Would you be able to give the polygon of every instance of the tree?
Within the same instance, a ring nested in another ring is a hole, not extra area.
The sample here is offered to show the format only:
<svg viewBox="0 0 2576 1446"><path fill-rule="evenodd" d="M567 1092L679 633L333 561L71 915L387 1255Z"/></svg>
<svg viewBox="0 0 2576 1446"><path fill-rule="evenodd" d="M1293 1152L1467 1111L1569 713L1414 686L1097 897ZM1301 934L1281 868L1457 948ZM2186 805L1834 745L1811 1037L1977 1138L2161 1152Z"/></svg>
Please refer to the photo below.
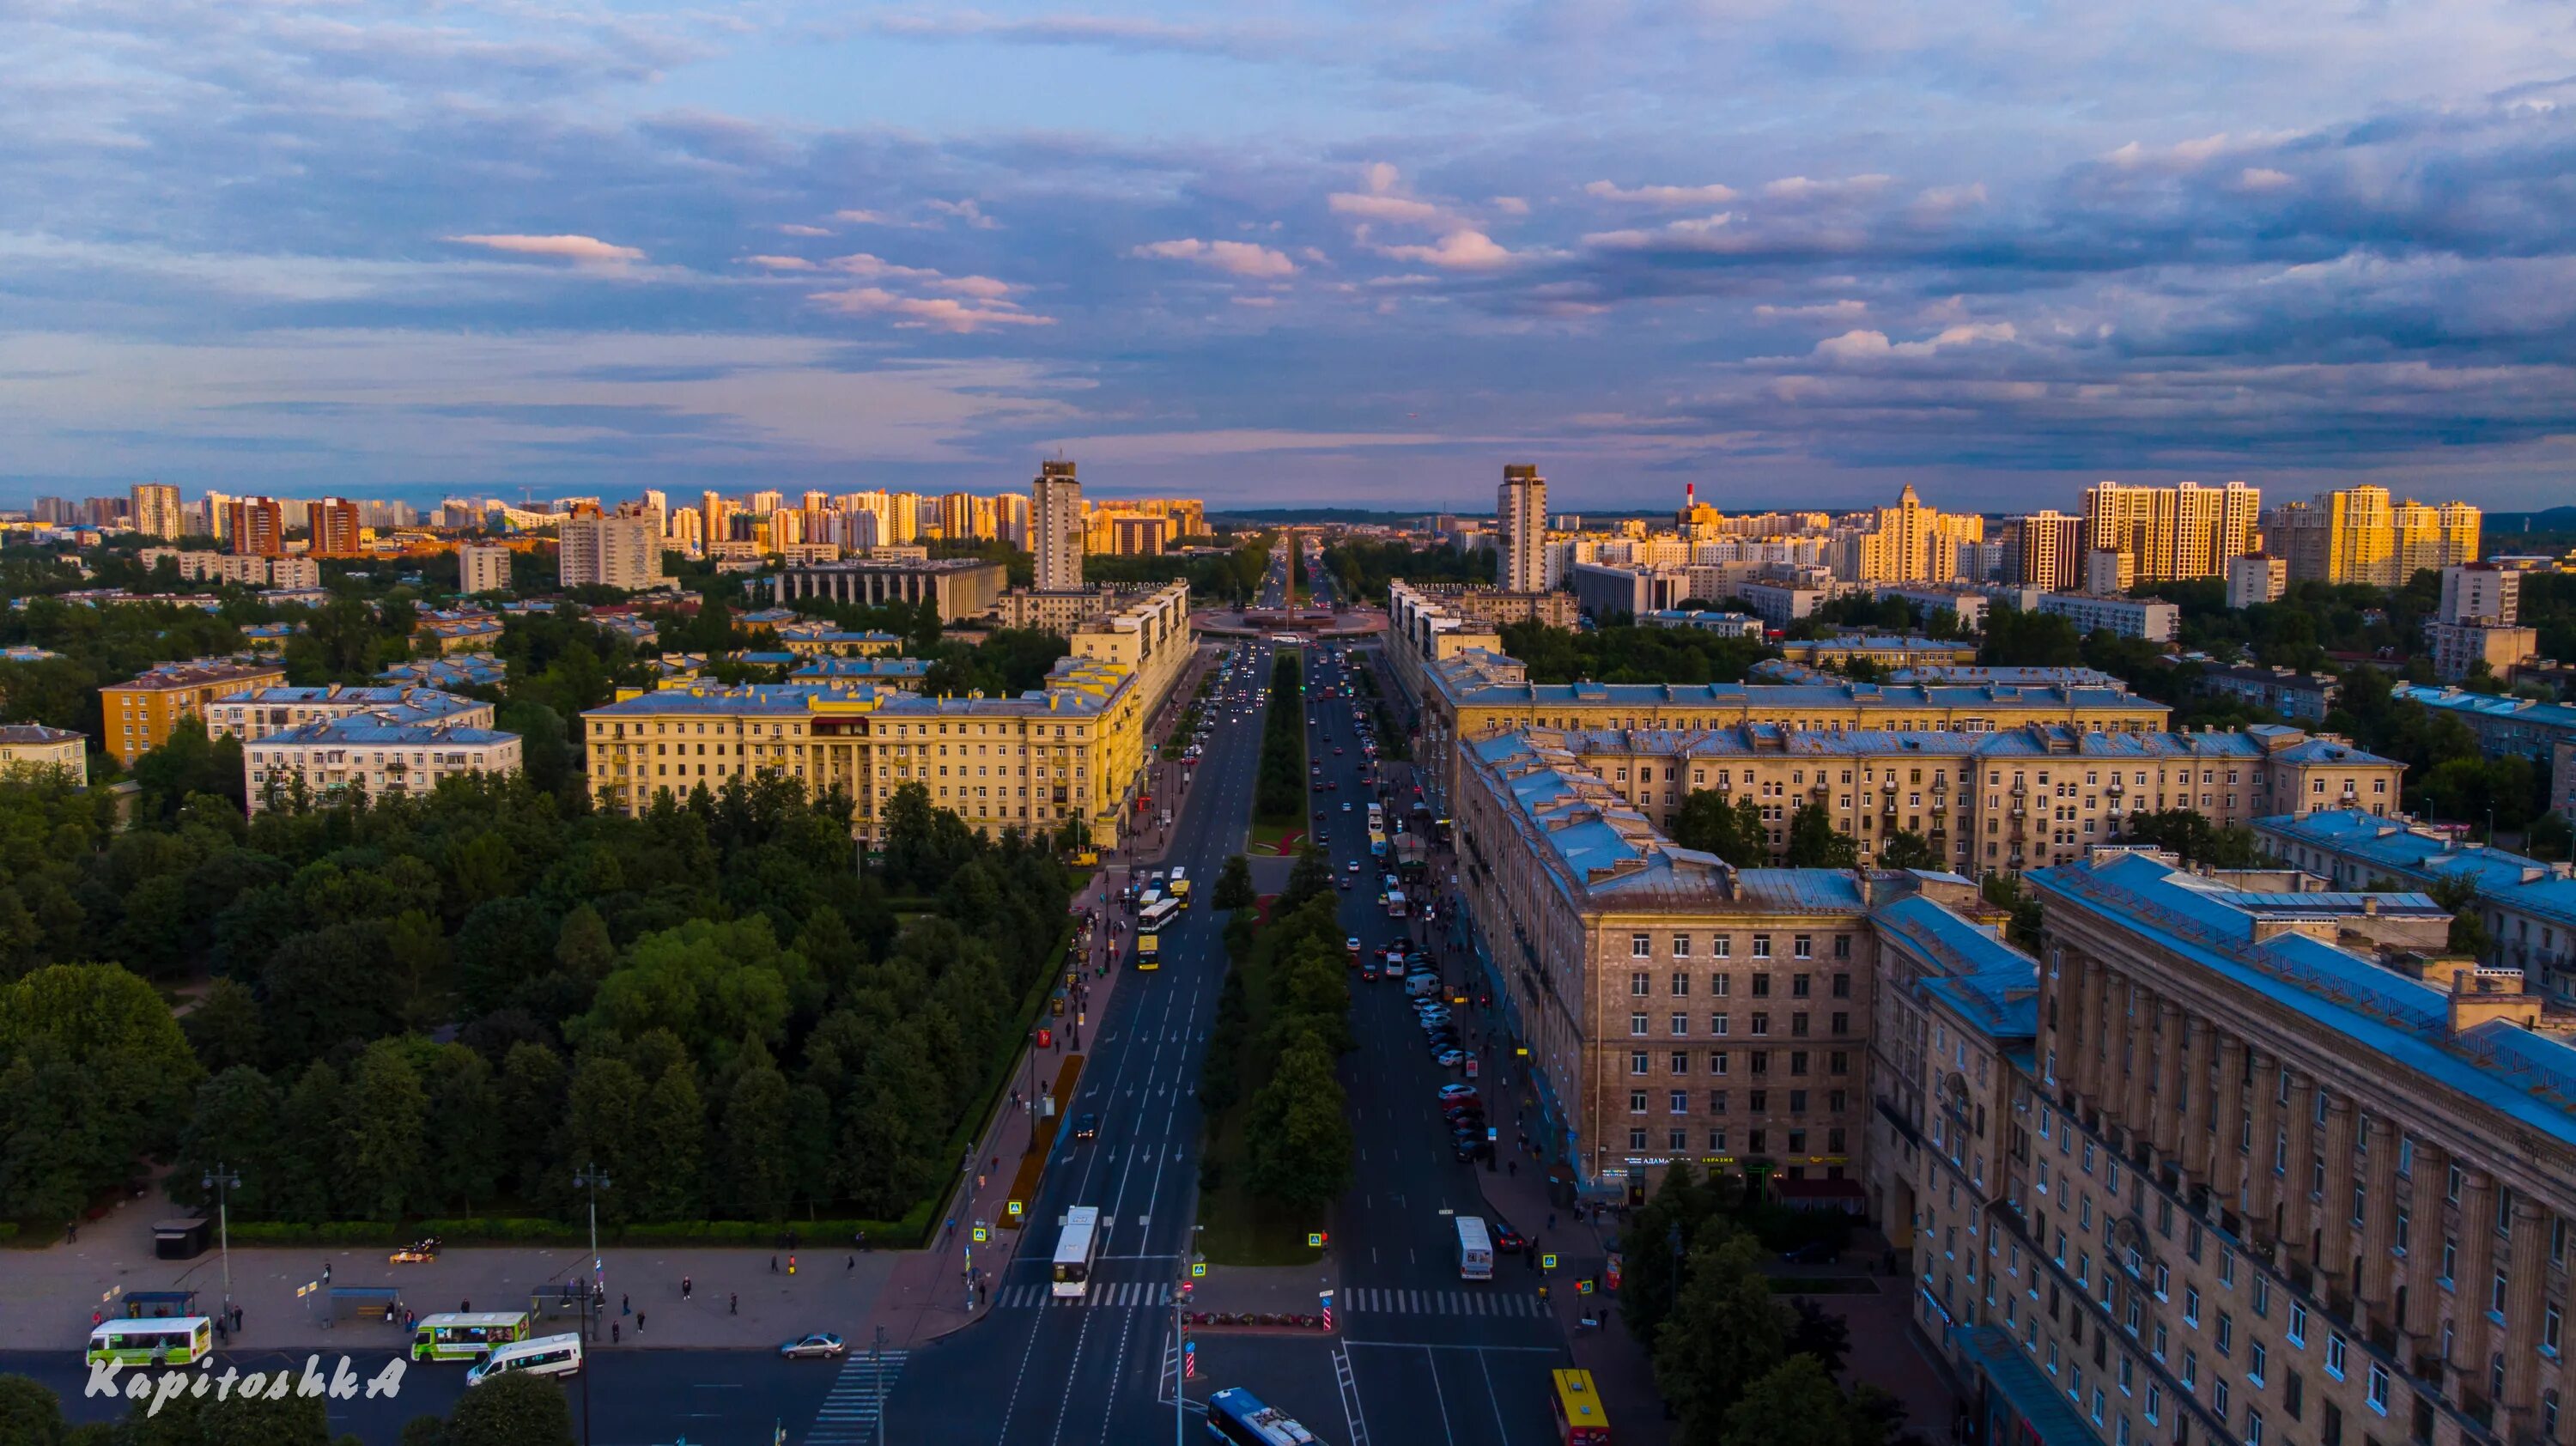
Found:
<svg viewBox="0 0 2576 1446"><path fill-rule="evenodd" d="M112 1437L115 1446L328 1446L327 1397L290 1394L282 1399L233 1397L219 1401L211 1392L199 1396L192 1391L161 1401L157 1395L134 1401Z"/></svg>
<svg viewBox="0 0 2576 1446"><path fill-rule="evenodd" d="M1788 1310L1776 1300L1759 1270L1760 1247L1753 1237L1714 1220L1703 1224L1690 1252L1685 1281L1653 1349L1656 1383L1678 1418L1677 1440L1687 1443L1721 1443L1728 1415L1753 1384L1781 1363L1792 1324Z"/></svg>
<svg viewBox="0 0 2576 1446"><path fill-rule="evenodd" d="M1277 902L1277 907L1283 911L1295 909L1316 898L1328 896L1333 893L1331 863L1323 850L1309 842L1301 846L1286 889Z"/></svg>
<svg viewBox="0 0 2576 1446"><path fill-rule="evenodd" d="M1770 849L1760 807L1750 796L1731 798L1726 792L1698 789L1689 793L1675 812L1672 824L1673 839L1683 847L1710 853L1740 868L1765 866L1770 861Z"/></svg>
<svg viewBox="0 0 2576 1446"><path fill-rule="evenodd" d="M1254 1099L1250 1126L1252 1186L1260 1193L1293 1209L1316 1210L1349 1188L1356 1146L1344 1110L1344 1093L1333 1073L1329 1055L1319 1043L1284 1049L1272 1079Z"/></svg>
<svg viewBox="0 0 2576 1446"><path fill-rule="evenodd" d="M443 1446L571 1446L574 1439L567 1394L552 1382L524 1372L513 1372L485 1382L466 1392L447 1421Z"/></svg>
<svg viewBox="0 0 2576 1446"><path fill-rule="evenodd" d="M666 1068L644 1102L642 1120L644 1169L642 1210L647 1219L672 1221L698 1218L703 1214L702 1179L706 1116L693 1069L685 1058Z"/></svg>
<svg viewBox="0 0 2576 1446"><path fill-rule="evenodd" d="M402 1220L428 1192L428 1097L401 1039L385 1038L371 1043L353 1065L343 1099L345 1148L333 1162L347 1173L352 1203L374 1220Z"/></svg>
<svg viewBox="0 0 2576 1446"><path fill-rule="evenodd" d="M140 1156L174 1142L202 1073L181 1030L150 985L118 965L57 963L0 988L0 1152L0 1216L70 1217L95 1191L125 1178Z"/></svg>
<svg viewBox="0 0 2576 1446"><path fill-rule="evenodd" d="M1247 857L1242 854L1234 854L1228 858L1221 871L1211 895L1212 907L1227 911L1251 906L1256 900Z"/></svg>
<svg viewBox="0 0 2576 1446"><path fill-rule="evenodd" d="M1843 1317L1826 1310L1810 1297L1799 1296L1790 1301L1796 1320L1786 1347L1791 1354L1809 1356L1821 1363L1828 1375L1839 1377L1850 1346L1849 1324Z"/></svg>
<svg viewBox="0 0 2576 1446"><path fill-rule="evenodd" d="M631 1215L630 1202L642 1194L647 1183L640 1175L643 1147L640 1112L644 1088L636 1072L625 1060L607 1055L590 1055L576 1065L567 1097L558 1157L563 1177L595 1166L615 1184L598 1192L602 1218L621 1222Z"/></svg>
<svg viewBox="0 0 2576 1446"><path fill-rule="evenodd" d="M1998 606L1988 610L1985 627L1986 636L1977 661L1984 666L2071 667L2081 665L2081 642L2071 622L2062 616Z"/></svg>
<svg viewBox="0 0 2576 1446"><path fill-rule="evenodd" d="M1820 803L1808 802L1800 805L1792 816L1784 859L1786 866L1794 868L1853 868L1859 860L1858 842L1836 829L1830 812Z"/></svg>
<svg viewBox="0 0 2576 1446"><path fill-rule="evenodd" d="M1936 870L1944 868L1944 862L1926 838L1920 833L1901 829L1890 834L1878 852L1877 862L1882 868Z"/></svg>
<svg viewBox="0 0 2576 1446"><path fill-rule="evenodd" d="M50 1390L27 1376L0 1374L0 1441L17 1446L60 1446L66 1436L59 1401Z"/></svg>
<svg viewBox="0 0 2576 1446"><path fill-rule="evenodd" d="M1792 1355L1749 1384L1740 1398L1725 1414L1717 1440L1721 1446L1879 1446L1886 1433L1886 1420L1858 1409L1836 1385L1828 1369L1812 1355ZM1684 1439L1699 1439L1687 1432Z"/></svg>
<svg viewBox="0 0 2576 1446"><path fill-rule="evenodd" d="M722 1141L726 1180L734 1209L757 1221L781 1219L789 1200L791 1164L786 1133L789 1093L787 1082L758 1040L746 1041L739 1070L726 1100Z"/></svg>
<svg viewBox="0 0 2576 1446"><path fill-rule="evenodd" d="M2454 912L2446 943L2448 953L2482 960L2497 946L2479 911L2481 899L2474 879L2463 874L2437 878L2426 891L2434 903Z"/></svg>

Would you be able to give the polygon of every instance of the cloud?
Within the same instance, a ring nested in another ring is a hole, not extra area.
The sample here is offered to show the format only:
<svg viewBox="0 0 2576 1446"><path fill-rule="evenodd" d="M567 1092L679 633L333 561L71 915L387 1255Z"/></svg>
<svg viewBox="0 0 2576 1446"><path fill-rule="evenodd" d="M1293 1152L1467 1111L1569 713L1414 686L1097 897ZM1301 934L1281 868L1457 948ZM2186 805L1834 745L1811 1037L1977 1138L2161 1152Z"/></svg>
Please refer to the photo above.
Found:
<svg viewBox="0 0 2576 1446"><path fill-rule="evenodd" d="M790 223L778 225L777 229L784 234L801 237L821 237L833 234L826 228L805 224Z"/></svg>
<svg viewBox="0 0 2576 1446"><path fill-rule="evenodd" d="M1754 315L1765 319L1838 321L1857 319L1867 313L1868 307L1862 300L1846 298L1819 304L1785 307L1762 303L1754 307Z"/></svg>
<svg viewBox="0 0 2576 1446"><path fill-rule="evenodd" d="M1402 245L1379 248L1383 254L1394 259L1418 262L1452 270L1488 270L1511 264L1514 254L1478 230L1458 230L1447 233L1433 246Z"/></svg>
<svg viewBox="0 0 2576 1446"><path fill-rule="evenodd" d="M1448 220L1447 213L1433 204L1408 197L1378 194L1335 193L1328 196L1328 206L1333 214L1359 217L1364 220L1424 225L1436 225Z"/></svg>
<svg viewBox="0 0 2576 1446"><path fill-rule="evenodd" d="M1517 196L1505 195L1499 195L1488 198L1487 204L1497 213L1517 217L1523 217L1530 214L1531 208L1526 199Z"/></svg>
<svg viewBox="0 0 2576 1446"><path fill-rule="evenodd" d="M1609 180L1595 180L1584 187L1585 193L1600 199L1623 203L1675 207L1725 204L1736 199L1739 193L1733 188L1722 184L1683 185L1650 185L1624 189Z"/></svg>
<svg viewBox="0 0 2576 1446"><path fill-rule="evenodd" d="M1000 222L982 213L976 201L971 198L955 201L933 199L922 202L922 208L935 214L956 219L975 229L998 229Z"/></svg>
<svg viewBox="0 0 2576 1446"><path fill-rule="evenodd" d="M1836 179L1816 179L1801 175L1780 178L1764 184L1759 190L1766 199L1790 202L1830 202L1860 199L1876 195L1890 184L1893 178L1883 174L1863 174Z"/></svg>
<svg viewBox="0 0 2576 1446"><path fill-rule="evenodd" d="M742 258L744 263L772 271L811 271L817 269L815 263L804 258L778 255L753 255Z"/></svg>
<svg viewBox="0 0 2576 1446"><path fill-rule="evenodd" d="M584 235L471 234L446 236L450 242L481 247L513 254L560 258L588 264L622 264L644 260L645 253L637 248L615 245Z"/></svg>
<svg viewBox="0 0 2576 1446"><path fill-rule="evenodd" d="M857 316L887 315L896 318L892 324L899 328L927 328L962 334L995 327L1054 325L1054 319L1006 307L974 305L948 297L903 296L875 286L817 293L808 298L815 304L842 314Z"/></svg>
<svg viewBox="0 0 2576 1446"><path fill-rule="evenodd" d="M1654 228L1633 228L1587 234L1581 239L1585 245L1605 250L1635 250L1666 246L1688 247L1707 244L1735 220L1732 212L1721 212L1709 216L1676 220Z"/></svg>
<svg viewBox="0 0 2576 1446"><path fill-rule="evenodd" d="M1229 240L1205 241L1191 237L1136 246L1128 254L1142 258L1190 261L1230 275L1252 279L1281 278L1295 274L1298 267L1283 253L1260 245Z"/></svg>
<svg viewBox="0 0 2576 1446"><path fill-rule="evenodd" d="M1946 347L1959 347L1981 342L2002 342L2015 340L2018 332L2012 323L1966 323L1947 328L1928 340L1891 344L1890 338L1882 331L1857 329L1817 342L1814 354L1838 362L1860 361L1892 357L1929 357Z"/></svg>
<svg viewBox="0 0 2576 1446"><path fill-rule="evenodd" d="M2288 172L2268 167L2246 167L2238 174L2237 187L2241 190L2252 192L2271 191L2285 188L2294 184L2294 179Z"/></svg>

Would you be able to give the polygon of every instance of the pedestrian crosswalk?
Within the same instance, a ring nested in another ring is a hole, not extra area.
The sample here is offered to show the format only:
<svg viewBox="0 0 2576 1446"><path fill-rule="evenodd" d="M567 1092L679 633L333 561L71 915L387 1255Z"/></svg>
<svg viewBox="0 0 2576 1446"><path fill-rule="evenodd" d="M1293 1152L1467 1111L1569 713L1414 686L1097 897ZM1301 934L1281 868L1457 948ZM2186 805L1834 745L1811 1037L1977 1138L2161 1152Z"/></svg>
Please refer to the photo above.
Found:
<svg viewBox="0 0 2576 1446"><path fill-rule="evenodd" d="M1097 1282L1086 1295L1075 1297L1056 1297L1049 1282L1006 1286L995 1298L996 1307L1007 1309L1044 1307L1089 1308L1167 1306L1171 1304L1170 1285L1163 1282Z"/></svg>
<svg viewBox="0 0 2576 1446"><path fill-rule="evenodd" d="M1536 1317L1546 1314L1544 1304L1533 1294L1463 1290L1440 1290L1353 1287L1344 1289L1343 1309L1353 1312L1477 1316Z"/></svg>
<svg viewBox="0 0 2576 1446"><path fill-rule="evenodd" d="M856 1350L846 1357L839 1375L819 1409L815 1422L803 1439L805 1446L869 1446L876 1441L880 1403L889 1395L909 1353L900 1349L871 1353Z"/></svg>

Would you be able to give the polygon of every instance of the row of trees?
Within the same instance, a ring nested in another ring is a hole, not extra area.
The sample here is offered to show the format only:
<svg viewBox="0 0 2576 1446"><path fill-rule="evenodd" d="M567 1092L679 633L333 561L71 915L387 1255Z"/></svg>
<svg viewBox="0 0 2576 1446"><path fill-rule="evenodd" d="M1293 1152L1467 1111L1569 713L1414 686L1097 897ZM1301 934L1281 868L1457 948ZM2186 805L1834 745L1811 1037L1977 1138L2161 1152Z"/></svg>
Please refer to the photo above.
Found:
<svg viewBox="0 0 2576 1446"><path fill-rule="evenodd" d="M124 1419L75 1426L65 1423L59 1399L41 1383L22 1375L0 1375L0 1440L12 1446L325 1446L333 1441L328 1429L328 1395L306 1395L293 1388L279 1400L267 1398L268 1376L228 1369L207 1376L220 1384L232 1380L223 1396L194 1392L135 1400ZM571 1446L575 1439L566 1392L551 1380L514 1372L467 1391L447 1418L421 1413L405 1423L401 1446ZM356 1435L343 1434L337 1446L354 1446ZM289 1378L300 1380L297 1367L288 1364Z"/></svg>
<svg viewBox="0 0 2576 1446"><path fill-rule="evenodd" d="M1328 546L1323 552L1323 567L1334 579L1337 594L1346 601L1364 604L1383 602L1389 583L1400 578L1418 584L1456 583L1491 586L1495 577L1495 564L1491 554L1446 548L1417 551L1404 541L1376 542L1354 538Z"/></svg>
<svg viewBox="0 0 2576 1446"><path fill-rule="evenodd" d="M618 1184L600 1203L611 1219L779 1219L789 1208L895 1219L925 1196L951 1162L948 1138L1017 1040L1019 1008L1055 958L1071 886L1051 851L1013 835L987 842L912 786L888 800L884 869L856 870L845 798L809 802L793 782L770 779L659 801L640 818L571 813L524 778L467 778L421 797L243 819L232 804L197 794L121 833L106 828L101 798L45 783L0 785L0 1078L15 1084L0 1101L0 1216L58 1222L127 1175L139 1155L178 1150L175 1193L193 1193L198 1163L224 1159L244 1175L235 1216L304 1221L470 1212L500 1215L569 1210L569 1167L597 1162ZM139 972L211 978L178 1023Z"/></svg>
<svg viewBox="0 0 2576 1446"><path fill-rule="evenodd" d="M1756 640L1721 636L1693 629L1645 628L1617 623L1583 632L1575 632L1532 621L1505 626L1501 635L1505 651L1525 665L1532 682L1559 683L1587 680L1615 683L1699 684L1743 681L1754 662L1780 655L1777 650Z"/></svg>
<svg viewBox="0 0 2576 1446"><path fill-rule="evenodd" d="M1350 1046L1348 966L1326 863L1309 847L1289 890L1274 901L1272 922L1256 936L1251 924L1248 868L1234 885L1236 857L1219 882L1217 900L1244 899L1228 932L1230 961L1202 1069L1200 1097L1211 1142L1224 1132L1230 1114L1242 1109L1242 1161L1248 1187L1258 1198L1310 1216L1350 1188L1356 1147L1335 1062ZM1259 1084L1245 1097L1248 1080Z"/></svg>
<svg viewBox="0 0 2576 1446"><path fill-rule="evenodd" d="M1740 868L1773 866L1774 860L1761 807L1749 796L1699 789L1690 792L1675 811L1670 834L1680 846L1711 853ZM1790 819L1780 864L1789 867L1849 868L1859 863L1858 842L1838 830L1828 809L1809 801L1798 806ZM1899 838L1911 838L1906 854L1922 861L1897 862L1882 857L1885 867L1936 867L1928 845L1919 836L1899 835L1890 841L1889 852L1894 853Z"/></svg>
<svg viewBox="0 0 2576 1446"><path fill-rule="evenodd" d="M1275 825L1291 823L1304 815L1308 791L1301 653L1290 647L1276 653L1257 775L1254 811L1257 821Z"/></svg>
<svg viewBox="0 0 2576 1446"><path fill-rule="evenodd" d="M1903 1431L1903 1408L1892 1396L1870 1384L1847 1389L1837 1384L1848 1350L1848 1327L1809 1301L1783 1302L1759 1267L1764 1251L1745 1218L1739 1184L1733 1177L1701 1180L1686 1162L1675 1162L1652 1200L1633 1214L1623 1234L1622 1308L1628 1329L1650 1348L1658 1387L1675 1417L1674 1440L1681 1446L1917 1446L1921 1439Z"/></svg>

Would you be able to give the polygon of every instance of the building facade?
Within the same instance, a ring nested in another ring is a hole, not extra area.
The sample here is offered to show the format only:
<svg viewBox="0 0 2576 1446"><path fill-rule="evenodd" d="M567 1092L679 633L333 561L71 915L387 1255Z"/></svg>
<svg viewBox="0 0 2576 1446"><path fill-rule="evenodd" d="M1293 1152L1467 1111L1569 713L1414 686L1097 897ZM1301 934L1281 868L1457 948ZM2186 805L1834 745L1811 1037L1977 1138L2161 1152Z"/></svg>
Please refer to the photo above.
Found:
<svg viewBox="0 0 2576 1446"><path fill-rule="evenodd" d="M566 516L559 526L559 574L564 587L603 586L628 591L650 590L664 585L661 529L643 513L622 511L615 515Z"/></svg>
<svg viewBox="0 0 2576 1446"><path fill-rule="evenodd" d="M1545 591L1550 585L1545 558L1547 525L1546 482L1533 464L1506 464L1497 497L1498 560L1496 582L1500 591L1526 593Z"/></svg>
<svg viewBox="0 0 2576 1446"><path fill-rule="evenodd" d="M2226 583L2227 606L2234 609L2276 601L2285 594L2288 578L2288 565L2282 558L2258 554L2232 558L2227 562Z"/></svg>
<svg viewBox="0 0 2576 1446"><path fill-rule="evenodd" d="M457 549L461 593L470 596L509 591L511 587L512 565L510 548L496 544L463 543Z"/></svg>
<svg viewBox="0 0 2576 1446"><path fill-rule="evenodd" d="M1035 588L1042 592L1072 593L1083 591L1083 557L1086 545L1086 518L1075 463L1068 461L1043 461L1031 488L1030 515L1036 561Z"/></svg>
<svg viewBox="0 0 2576 1446"><path fill-rule="evenodd" d="M284 686L285 674L281 664L189 663L160 665L125 683L101 688L105 747L125 767L167 739L182 718L201 717L214 701L261 687Z"/></svg>
<svg viewBox="0 0 2576 1446"><path fill-rule="evenodd" d="M0 778L58 772L76 786L87 787L85 734L38 724L0 724Z"/></svg>
<svg viewBox="0 0 2576 1446"><path fill-rule="evenodd" d="M397 685L366 687L334 684L316 687L264 686L210 701L203 710L209 736L258 740L318 721L366 716L378 722L490 729L495 725L495 707L490 703L428 687Z"/></svg>
<svg viewBox="0 0 2576 1446"><path fill-rule="evenodd" d="M169 484L145 483L134 485L130 490L131 524L136 532L175 542L187 532L187 513L181 503L179 489Z"/></svg>
<svg viewBox="0 0 2576 1446"><path fill-rule="evenodd" d="M226 538L233 553L274 557L285 555L285 517L283 507L272 498L252 497L231 501L227 507Z"/></svg>
<svg viewBox="0 0 2576 1446"><path fill-rule="evenodd" d="M2117 636L2141 638L2155 642L2172 642L2179 633L2179 609L2173 603L2086 594L2046 594L2037 599L2037 611L2067 617L2080 635L2088 635L2097 630L2108 631Z"/></svg>
<svg viewBox="0 0 2576 1446"><path fill-rule="evenodd" d="M2017 518L2016 550L2009 561L2007 581L2048 591L2071 591L2082 585L2082 560L2085 519L2048 510Z"/></svg>
<svg viewBox="0 0 2576 1446"><path fill-rule="evenodd" d="M1003 563L958 558L942 559L846 560L837 563L790 567L777 574L751 580L749 585L781 603L808 596L858 605L931 601L945 623L962 621L991 612L1007 587L1007 569Z"/></svg>
<svg viewBox="0 0 2576 1446"><path fill-rule="evenodd" d="M2419 569L2437 569L2478 560L2482 514L2478 508L2460 501L2433 506L2409 500L2393 501L2386 488L2364 485L2321 494L2306 502L2285 503L2267 516L2264 528L2269 549L2287 560L2290 580L2402 587Z"/></svg>
<svg viewBox="0 0 2576 1446"><path fill-rule="evenodd" d="M2110 552L2120 557L2137 583L2223 576L2229 559L2260 551L2260 492L2240 481L2213 488L2189 481L2170 487L2132 485L2107 480L2087 489L2083 498L2084 548L2089 552Z"/></svg>
<svg viewBox="0 0 2576 1446"><path fill-rule="evenodd" d="M308 532L307 554L317 557L356 557L364 554L359 508L355 503L333 497L306 503L305 520Z"/></svg>
<svg viewBox="0 0 2576 1446"><path fill-rule="evenodd" d="M254 815L300 793L316 803L329 803L355 793L378 799L430 792L442 778L470 774L516 774L522 767L519 735L459 724L410 722L364 713L312 721L250 741L244 751L247 807Z"/></svg>

